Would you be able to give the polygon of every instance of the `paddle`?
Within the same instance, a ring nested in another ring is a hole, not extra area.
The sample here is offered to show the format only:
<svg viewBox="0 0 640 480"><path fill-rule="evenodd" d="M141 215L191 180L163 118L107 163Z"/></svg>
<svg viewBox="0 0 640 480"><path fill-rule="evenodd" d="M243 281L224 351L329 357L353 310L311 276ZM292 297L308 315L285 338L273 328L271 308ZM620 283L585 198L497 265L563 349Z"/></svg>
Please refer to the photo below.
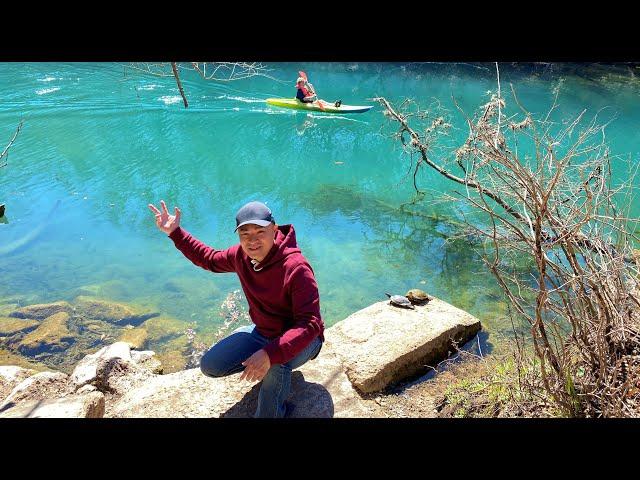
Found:
<svg viewBox="0 0 640 480"><path fill-rule="evenodd" d="M307 74L303 71L299 71L299 76L302 77L308 84L308 79ZM322 102L323 101L318 98L317 99L317 103L320 108L322 111L326 111L324 106L323 106ZM317 95L315 91L313 91L313 94Z"/></svg>

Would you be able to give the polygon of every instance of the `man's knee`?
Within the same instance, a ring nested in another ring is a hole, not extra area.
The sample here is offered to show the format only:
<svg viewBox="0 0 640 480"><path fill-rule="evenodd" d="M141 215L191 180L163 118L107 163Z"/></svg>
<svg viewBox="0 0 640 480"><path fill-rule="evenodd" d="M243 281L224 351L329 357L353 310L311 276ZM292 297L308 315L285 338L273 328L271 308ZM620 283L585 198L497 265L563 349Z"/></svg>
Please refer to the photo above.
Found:
<svg viewBox="0 0 640 480"><path fill-rule="evenodd" d="M201 358L200 367L201 371L204 375L215 378L227 376L227 368L223 368L224 366L215 363L205 357Z"/></svg>
<svg viewBox="0 0 640 480"><path fill-rule="evenodd" d="M200 367L202 373L206 376L215 378L224 376L225 375L221 372L213 369L209 366L201 362Z"/></svg>

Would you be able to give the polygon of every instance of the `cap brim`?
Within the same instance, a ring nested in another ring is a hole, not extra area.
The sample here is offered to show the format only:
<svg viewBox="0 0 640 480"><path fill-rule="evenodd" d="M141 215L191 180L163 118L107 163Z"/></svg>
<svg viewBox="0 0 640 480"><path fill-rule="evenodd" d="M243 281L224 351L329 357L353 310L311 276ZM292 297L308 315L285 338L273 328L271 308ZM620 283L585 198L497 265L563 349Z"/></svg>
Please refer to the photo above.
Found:
<svg viewBox="0 0 640 480"><path fill-rule="evenodd" d="M261 220L250 220L241 223L235 228L234 233L239 228L242 226L249 224L253 224L265 227L272 223L271 221Z"/></svg>

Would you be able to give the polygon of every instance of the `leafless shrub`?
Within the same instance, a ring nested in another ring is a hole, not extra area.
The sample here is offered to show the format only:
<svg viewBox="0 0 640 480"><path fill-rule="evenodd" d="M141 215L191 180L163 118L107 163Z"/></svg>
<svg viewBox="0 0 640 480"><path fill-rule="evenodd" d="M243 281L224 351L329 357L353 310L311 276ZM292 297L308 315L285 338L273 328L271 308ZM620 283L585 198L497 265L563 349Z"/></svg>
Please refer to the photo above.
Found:
<svg viewBox="0 0 640 480"><path fill-rule="evenodd" d="M526 321L530 328L530 341L538 362L542 384L533 382L530 388L541 390L541 397L551 398L563 416L637 416L640 412L640 318L638 294L638 268L631 241L636 220L628 218L633 173L625 183L614 187L611 183L611 156L606 142L605 125L599 125L597 116L586 122L584 110L568 122L557 124L550 119L557 106L557 92L552 106L546 115L536 118L521 106L512 87L512 97L525 118L508 117L503 113L506 105L499 89L472 119L458 108L465 117L468 128L467 138L462 145L441 155L433 153L440 136L435 129L422 133L409 122L421 117L432 129L433 117L405 113L383 98L378 98L388 118L400 124L398 135L411 154L418 156L413 175L414 187L418 192L417 173L422 166L428 166L450 180L464 187L464 191L455 193L477 212L484 215L484 222L468 220L469 227L486 239L484 257L487 266L495 276L519 319ZM523 341L518 350L524 357L526 349Z"/></svg>

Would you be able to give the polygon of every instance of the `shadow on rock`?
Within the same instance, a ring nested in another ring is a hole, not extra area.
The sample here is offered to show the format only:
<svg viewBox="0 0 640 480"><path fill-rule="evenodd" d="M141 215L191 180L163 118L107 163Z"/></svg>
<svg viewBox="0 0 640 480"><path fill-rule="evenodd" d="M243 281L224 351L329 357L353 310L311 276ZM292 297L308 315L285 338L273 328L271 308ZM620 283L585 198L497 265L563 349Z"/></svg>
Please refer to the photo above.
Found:
<svg viewBox="0 0 640 480"><path fill-rule="evenodd" d="M298 371L292 372L291 387L291 393L287 401L287 413L286 418L332 418L334 415L334 406L332 398L330 394L325 387L320 384L307 382L302 373ZM234 405L227 411L220 415L221 418L252 418L256 410L257 406L258 395L261 385L261 381L251 388L239 402Z"/></svg>

